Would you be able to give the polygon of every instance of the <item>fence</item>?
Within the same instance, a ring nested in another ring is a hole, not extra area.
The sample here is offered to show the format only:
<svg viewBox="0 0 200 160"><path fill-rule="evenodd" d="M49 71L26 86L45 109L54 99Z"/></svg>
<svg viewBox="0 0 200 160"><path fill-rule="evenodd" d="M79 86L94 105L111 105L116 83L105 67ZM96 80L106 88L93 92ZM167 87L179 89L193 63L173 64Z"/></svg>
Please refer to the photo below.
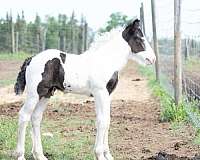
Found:
<svg viewBox="0 0 200 160"><path fill-rule="evenodd" d="M187 35L190 24L191 25L196 26L200 23L194 23L188 22L187 17L191 16L187 15L189 10L186 5L184 5L183 0L182 17L182 21L181 19L182 27L186 22L187 24L187 28L185 25L182 29L181 50L183 51L181 52L182 58L182 82L183 92L190 101L193 100L199 100L200 94L200 86L199 88L200 82L200 75L198 74L200 70L200 62L199 64L200 56L200 36L196 35L196 36L192 35L195 34L191 32ZM168 82L174 90L174 85L173 81L174 77L174 41L173 37L174 37L173 29L174 23L173 16L174 10L173 12L173 7L170 8L166 6L163 7L167 7L172 14L167 14L169 19L165 22L164 23L168 24L167 26L168 34L168 38L160 38L159 41L159 48L161 60L161 73L166 77L169 79ZM198 15L195 15L195 12L199 12L200 10L195 10L197 11L192 10L194 18L195 16L198 20ZM159 16L163 18L161 19L167 19L162 17L162 8L159 8ZM160 28L160 32L165 32L167 31L162 28L163 27L158 25L158 28ZM171 4L173 4L172 0L168 0L168 2L171 1ZM173 93L175 92L170 92Z"/></svg>
<svg viewBox="0 0 200 160"><path fill-rule="evenodd" d="M197 128L200 128L200 119L198 113L194 112L193 113L194 107L200 109L200 56L200 33L198 29L200 26L200 21L197 20L200 16L200 8L192 9L194 8L188 8L190 5L186 3L193 3L186 1L182 1L182 17L181 21L182 27L182 37L180 41L181 43L181 56L180 58L182 63L180 67L181 75L180 75L182 80L180 82L181 84L183 97L186 103L184 106L186 111L192 122ZM177 76L177 63L174 64L174 60L178 61L175 57L175 52L174 45L175 47L174 30L175 25L174 14L174 5L176 0L172 0L160 1L157 0L155 9L157 13L157 23L156 23L158 39L159 57L159 69L157 69L160 73L160 84L168 93L172 97L176 100L177 88L175 81L176 80L175 75Z"/></svg>
<svg viewBox="0 0 200 160"><path fill-rule="evenodd" d="M198 19L200 16L200 8L189 8L188 1L182 1L181 24L182 28L181 43L181 56L182 64L181 62L182 72L182 89L183 97L186 102L193 101L197 102L196 106L200 108L200 46L200 31L197 29L200 28L200 22ZM160 83L162 86L168 93L172 97L176 97L174 96L176 86L174 85L176 84L174 80L175 70L174 66L178 67L177 64L174 64L174 20L174 0L170 0L162 1L155 0L156 4L155 6L156 16L156 23L159 54L159 59ZM198 127L200 127L200 122L199 117L195 115L191 112L191 108L188 107L186 110L190 116L195 122Z"/></svg>

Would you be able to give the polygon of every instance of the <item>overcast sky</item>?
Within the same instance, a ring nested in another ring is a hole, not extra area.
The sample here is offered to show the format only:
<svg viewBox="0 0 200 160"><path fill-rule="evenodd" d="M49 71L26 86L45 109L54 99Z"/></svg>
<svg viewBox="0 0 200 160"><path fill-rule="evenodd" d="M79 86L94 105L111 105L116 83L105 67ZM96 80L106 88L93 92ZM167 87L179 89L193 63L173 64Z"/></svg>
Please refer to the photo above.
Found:
<svg viewBox="0 0 200 160"><path fill-rule="evenodd" d="M108 19L110 14L114 12L121 12L131 17L135 16L139 17L139 9L142 1L144 3L145 15L146 29L148 34L151 35L151 0L47 0L49 1L43 0L2 0L0 7L0 17L5 17L7 11L12 10L13 15L16 17L17 13L21 13L23 9L25 13L25 18L28 20L34 20L36 13L38 13L44 19L45 15L57 16L60 13L70 15L74 9L77 18L79 18L82 13L86 18L90 26L95 30L103 26ZM200 4L200 0L183 0L182 19L182 30L185 34L200 35ZM157 22L159 35L167 36L173 33L173 0L155 0L156 2ZM199 22L199 23L191 24L196 22Z"/></svg>

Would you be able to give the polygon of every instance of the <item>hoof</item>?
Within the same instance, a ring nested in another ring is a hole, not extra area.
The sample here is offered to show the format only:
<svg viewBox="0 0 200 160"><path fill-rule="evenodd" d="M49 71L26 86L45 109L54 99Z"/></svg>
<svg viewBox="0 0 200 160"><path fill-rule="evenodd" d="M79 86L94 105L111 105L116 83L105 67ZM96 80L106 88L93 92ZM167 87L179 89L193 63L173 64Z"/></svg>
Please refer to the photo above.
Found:
<svg viewBox="0 0 200 160"><path fill-rule="evenodd" d="M43 155L39 155L41 156L34 156L34 159L37 160L49 160Z"/></svg>
<svg viewBox="0 0 200 160"><path fill-rule="evenodd" d="M114 160L114 159L110 153L104 153L104 155L106 159L107 160Z"/></svg>
<svg viewBox="0 0 200 160"><path fill-rule="evenodd" d="M35 153L36 154L33 154L34 159L37 160L48 160L43 154L39 154Z"/></svg>
<svg viewBox="0 0 200 160"><path fill-rule="evenodd" d="M21 156L16 159L18 160L27 160L23 157L25 156Z"/></svg>
<svg viewBox="0 0 200 160"><path fill-rule="evenodd" d="M18 160L26 160L24 156L24 153L22 152L14 151L11 155L11 157L16 158Z"/></svg>
<svg viewBox="0 0 200 160"><path fill-rule="evenodd" d="M103 156L101 156L96 159L98 160L108 160Z"/></svg>

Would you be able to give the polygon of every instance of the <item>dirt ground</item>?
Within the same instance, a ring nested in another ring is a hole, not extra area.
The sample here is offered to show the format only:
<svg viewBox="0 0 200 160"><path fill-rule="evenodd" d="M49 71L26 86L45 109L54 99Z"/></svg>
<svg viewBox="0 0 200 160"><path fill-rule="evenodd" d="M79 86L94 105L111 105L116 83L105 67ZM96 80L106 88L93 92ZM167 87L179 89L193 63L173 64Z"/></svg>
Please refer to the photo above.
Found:
<svg viewBox="0 0 200 160"><path fill-rule="evenodd" d="M136 64L129 62L126 68L121 72L119 84L116 89L116 90L112 96L113 101L112 102L111 123L109 139L110 141L110 147L115 159L122 160L164 160L177 160L179 159L186 160L193 157L199 153L199 146L193 144L194 135L194 131L192 127L188 125L184 125L174 130L171 124L160 122L160 107L158 101L155 97L152 96L150 91L147 86L147 80L138 73L136 69ZM77 116L81 118L95 119L94 108L94 102L93 98L70 94L64 95L60 93L57 93L50 103L45 115L45 117L56 120L62 117ZM13 87L12 85L8 87L0 88L0 115L16 116L24 98L24 96L15 96L13 92ZM78 128L85 132L90 132L93 136L95 133L95 128L91 126L86 128ZM60 101L59 108L55 110L52 102L58 99L58 96ZM6 76L5 69L0 68L0 75ZM14 67L12 71L16 72L16 67ZM19 67L19 64L15 65Z"/></svg>

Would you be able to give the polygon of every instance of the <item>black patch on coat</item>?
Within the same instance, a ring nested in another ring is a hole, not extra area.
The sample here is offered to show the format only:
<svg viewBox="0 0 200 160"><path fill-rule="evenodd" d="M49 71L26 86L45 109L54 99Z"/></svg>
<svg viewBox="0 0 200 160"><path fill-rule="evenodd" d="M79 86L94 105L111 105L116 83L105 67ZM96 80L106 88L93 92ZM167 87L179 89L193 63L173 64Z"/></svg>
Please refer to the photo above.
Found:
<svg viewBox="0 0 200 160"><path fill-rule="evenodd" d="M113 92L116 87L118 83L118 71L114 72L111 78L108 82L106 86L107 90L109 93L109 95Z"/></svg>
<svg viewBox="0 0 200 160"><path fill-rule="evenodd" d="M64 77L64 70L61 64L59 59L57 58L53 58L53 59L48 61L45 65L44 72L42 74L42 81L38 84L37 91L39 95L40 100L42 97L49 98L53 95L56 89L63 91L64 91L64 85L63 87Z"/></svg>
<svg viewBox="0 0 200 160"><path fill-rule="evenodd" d="M62 62L65 63L66 58L66 54L65 54L61 52L60 55Z"/></svg>
<svg viewBox="0 0 200 160"><path fill-rule="evenodd" d="M20 72L18 74L16 82L14 87L14 91L16 94L17 95L22 94L25 88L26 82L26 76L25 78L26 73L26 69L27 67L30 63L32 59L32 57L30 57L26 59L25 60L22 66L21 67Z"/></svg>

